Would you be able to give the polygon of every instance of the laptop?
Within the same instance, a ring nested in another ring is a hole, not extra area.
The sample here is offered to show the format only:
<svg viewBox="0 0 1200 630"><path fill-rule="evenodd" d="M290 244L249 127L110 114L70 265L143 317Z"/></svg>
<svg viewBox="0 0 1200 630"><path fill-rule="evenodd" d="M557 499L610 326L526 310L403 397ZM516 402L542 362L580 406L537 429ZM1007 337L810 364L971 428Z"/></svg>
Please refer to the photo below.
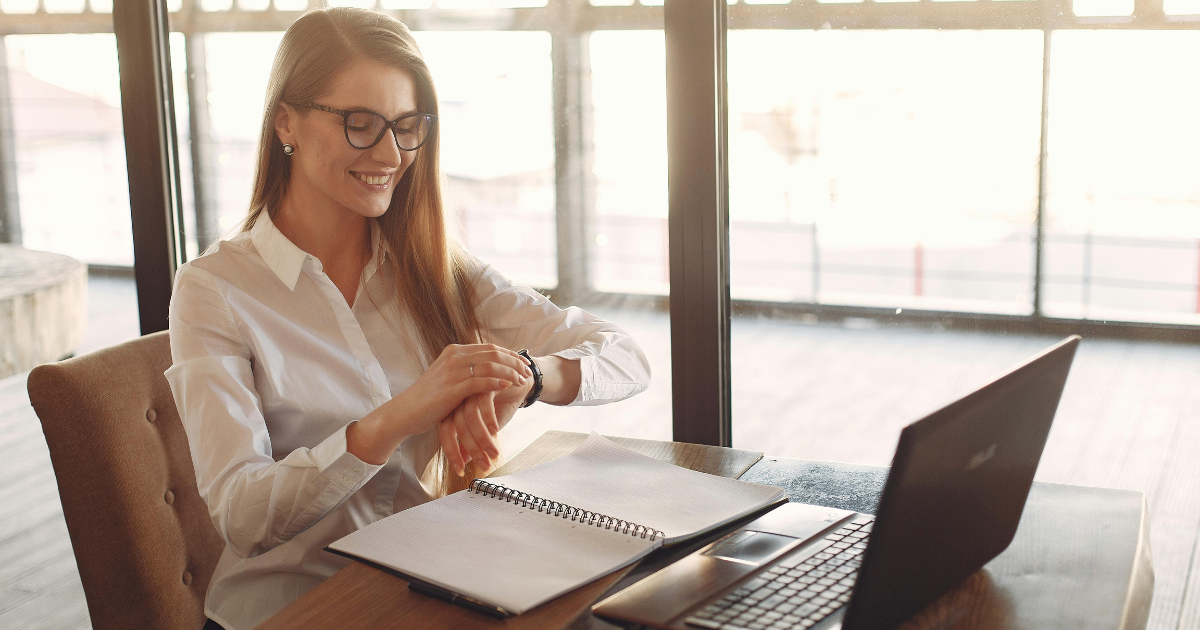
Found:
<svg viewBox="0 0 1200 630"><path fill-rule="evenodd" d="M786 504L593 606L593 611L603 617L674 630L812 629L819 630L883 630L897 627L1007 549L1015 534L1080 338L1073 335L970 394L904 428L875 515L794 503Z"/></svg>

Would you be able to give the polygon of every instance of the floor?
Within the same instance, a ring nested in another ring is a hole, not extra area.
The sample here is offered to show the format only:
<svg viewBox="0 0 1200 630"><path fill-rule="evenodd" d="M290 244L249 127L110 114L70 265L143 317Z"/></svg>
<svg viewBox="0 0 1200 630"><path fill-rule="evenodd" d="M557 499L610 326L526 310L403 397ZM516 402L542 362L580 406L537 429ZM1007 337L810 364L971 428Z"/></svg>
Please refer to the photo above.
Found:
<svg viewBox="0 0 1200 630"><path fill-rule="evenodd" d="M875 326L869 321L851 321L836 325L739 318L733 324L735 445L787 457L887 465L900 427L972 389L1056 340L1052 339ZM1140 490L1148 496L1157 588L1149 625L1154 630L1200 629L1200 579L1193 580L1200 520L1200 346L1086 339L1079 351L1037 477L1044 481ZM0 628L70 629L90 626L44 442L24 389L24 374L0 381ZM507 452L515 452L545 430L553 428L660 439L670 439L670 386L669 322L664 314L599 308L596 313L620 324L642 343L655 374L651 389L635 398L605 407L563 409L540 405L522 412L504 432ZM137 336L136 296L131 279L94 277L89 281L91 331L81 353Z"/></svg>

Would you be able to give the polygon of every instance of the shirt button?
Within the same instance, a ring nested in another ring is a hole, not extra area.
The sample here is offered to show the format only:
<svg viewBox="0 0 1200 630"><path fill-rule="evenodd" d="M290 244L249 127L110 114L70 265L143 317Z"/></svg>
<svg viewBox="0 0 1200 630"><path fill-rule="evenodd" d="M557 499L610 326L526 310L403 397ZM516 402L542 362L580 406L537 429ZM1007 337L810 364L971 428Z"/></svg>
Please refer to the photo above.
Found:
<svg viewBox="0 0 1200 630"><path fill-rule="evenodd" d="M362 473L361 472L361 469L356 467L356 468L353 469L353 473L358 474Z"/></svg>
<svg viewBox="0 0 1200 630"><path fill-rule="evenodd" d="M348 475L343 477L343 481L348 484L352 482L352 478Z"/></svg>

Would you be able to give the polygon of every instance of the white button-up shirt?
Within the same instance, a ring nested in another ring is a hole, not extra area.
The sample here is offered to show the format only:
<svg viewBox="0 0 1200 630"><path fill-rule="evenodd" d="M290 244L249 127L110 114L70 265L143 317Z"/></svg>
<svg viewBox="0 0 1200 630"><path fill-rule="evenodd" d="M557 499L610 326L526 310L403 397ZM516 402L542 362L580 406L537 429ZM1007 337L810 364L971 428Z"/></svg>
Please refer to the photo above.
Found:
<svg viewBox="0 0 1200 630"><path fill-rule="evenodd" d="M383 517L434 498L437 429L405 440L383 466L369 465L346 451L345 428L411 385L427 367L411 322L398 302L396 285L376 223L371 220L373 256L365 269L352 307L315 259L291 243L263 212L254 226L179 269L169 312L173 365L166 373L188 437L199 491L226 546L206 593L205 614L229 630L249 630L349 563L323 550L329 543ZM514 286L495 270L479 263L473 273L483 340L514 349L527 347L534 356L552 355L580 361L582 383L573 405L601 404L629 397L649 386L649 364L637 344L619 328L577 308L561 309L531 289ZM422 541L396 541L398 546Z"/></svg>

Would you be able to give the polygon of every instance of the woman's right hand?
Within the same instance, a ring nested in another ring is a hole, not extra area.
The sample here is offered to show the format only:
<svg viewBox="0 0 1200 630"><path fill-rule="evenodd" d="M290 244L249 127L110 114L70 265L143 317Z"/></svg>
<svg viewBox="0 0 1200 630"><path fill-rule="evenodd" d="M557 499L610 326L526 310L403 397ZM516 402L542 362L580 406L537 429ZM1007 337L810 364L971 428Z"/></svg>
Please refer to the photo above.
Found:
<svg viewBox="0 0 1200 630"><path fill-rule="evenodd" d="M465 400L477 394L500 391L514 385L524 385L532 375L526 362L515 352L493 344L448 345L421 377L404 391L347 429L347 450L365 462L378 465L384 463L405 438L427 431L449 415ZM498 445L494 443L494 435L479 436L484 443L475 445L482 457L490 447L498 453Z"/></svg>

